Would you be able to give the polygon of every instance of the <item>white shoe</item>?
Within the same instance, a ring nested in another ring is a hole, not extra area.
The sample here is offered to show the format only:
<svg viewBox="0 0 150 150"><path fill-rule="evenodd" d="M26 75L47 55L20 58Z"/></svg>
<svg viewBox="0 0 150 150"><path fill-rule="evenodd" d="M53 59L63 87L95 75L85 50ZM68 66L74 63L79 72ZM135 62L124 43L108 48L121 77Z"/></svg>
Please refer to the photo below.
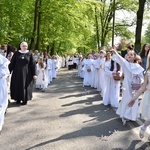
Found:
<svg viewBox="0 0 150 150"><path fill-rule="evenodd" d="M125 127L126 124L127 119L126 121L126 119L122 118L122 122Z"/></svg>
<svg viewBox="0 0 150 150"><path fill-rule="evenodd" d="M146 127L145 129L142 125L140 129L139 135L141 139L144 138L144 133L145 135Z"/></svg>

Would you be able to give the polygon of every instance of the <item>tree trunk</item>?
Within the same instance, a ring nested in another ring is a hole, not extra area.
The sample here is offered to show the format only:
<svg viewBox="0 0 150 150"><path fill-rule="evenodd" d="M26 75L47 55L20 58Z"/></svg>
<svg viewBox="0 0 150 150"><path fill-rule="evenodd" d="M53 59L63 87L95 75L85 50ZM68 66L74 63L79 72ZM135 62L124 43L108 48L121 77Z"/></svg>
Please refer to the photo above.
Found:
<svg viewBox="0 0 150 150"><path fill-rule="evenodd" d="M113 19L112 32L112 48L114 46L114 42L115 30L115 12L116 8L115 7L115 2L116 4L115 0L113 0Z"/></svg>
<svg viewBox="0 0 150 150"><path fill-rule="evenodd" d="M61 53L60 48L62 43L60 42L58 46L58 48L57 53L60 54Z"/></svg>
<svg viewBox="0 0 150 150"><path fill-rule="evenodd" d="M32 34L31 41L29 47L29 49L33 49L35 41L36 30L37 26L37 22L38 8L38 1L40 0L35 0L35 4L34 15L34 24Z"/></svg>
<svg viewBox="0 0 150 150"><path fill-rule="evenodd" d="M142 25L143 20L144 8L146 0L139 0L139 8L137 12L137 20L136 27L135 42L135 50L139 52L141 48L141 39Z"/></svg>
<svg viewBox="0 0 150 150"><path fill-rule="evenodd" d="M100 45L99 34L98 21L97 13L96 6L95 7L95 17L96 31L97 42L98 48L98 53L100 49Z"/></svg>
<svg viewBox="0 0 150 150"><path fill-rule="evenodd" d="M55 41L53 41L52 46L50 50L50 54L51 56L55 54L54 53Z"/></svg>
<svg viewBox="0 0 150 150"><path fill-rule="evenodd" d="M110 0L110 4L108 9L106 13L105 7L102 8L102 13L100 13L101 28L101 36L100 43L101 41L101 46L105 46L105 43L107 35L110 29L109 30L109 26L113 17L113 10L114 12L113 7L113 0Z"/></svg>
<svg viewBox="0 0 150 150"><path fill-rule="evenodd" d="M39 0L38 9L38 13L37 17L38 15L37 22L38 20L37 25L37 38L35 47L38 51L39 50L40 38L40 32L41 18L41 0Z"/></svg>

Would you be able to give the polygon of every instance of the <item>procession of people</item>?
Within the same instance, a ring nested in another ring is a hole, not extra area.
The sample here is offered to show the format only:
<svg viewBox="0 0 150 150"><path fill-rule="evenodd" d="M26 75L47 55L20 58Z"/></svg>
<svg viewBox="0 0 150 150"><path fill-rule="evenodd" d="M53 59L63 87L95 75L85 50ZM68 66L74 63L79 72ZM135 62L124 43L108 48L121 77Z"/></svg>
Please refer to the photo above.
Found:
<svg viewBox="0 0 150 150"><path fill-rule="evenodd" d="M0 129L1 131L4 124L4 118L6 110L8 106L8 94L10 89L10 98L15 101L17 105L27 105L28 101L32 99L33 88L42 92L44 92L54 79L57 79L57 72L62 68L66 67L68 71L76 68L79 77L83 79L83 87L88 86L97 90L100 94L100 100L102 97L102 103L106 106L110 105L111 107L115 108L117 114L121 119L124 126L128 120L135 121L141 116L146 120L140 131L140 137L143 138L148 125L150 125L150 106L149 102L150 96L150 51L149 53L150 45L148 44L144 44L140 53L138 54L135 53L134 47L130 46L127 47L126 55L121 55L118 51L118 47L116 46L110 47L106 50L102 48L97 52L92 51L86 57L81 54L76 54L68 55L67 57L63 56L59 56L58 54L52 56L47 53L39 53L38 50L32 51L28 50L28 46L27 42L20 42L20 47L17 51L14 47L14 50L8 43L3 50L2 48L0 51L0 96L3 97L0 101ZM144 91L144 95L140 104L139 103L139 97ZM150 140L150 135L148 139Z"/></svg>
<svg viewBox="0 0 150 150"><path fill-rule="evenodd" d="M84 58L79 61L78 74L83 80L83 87L88 86L100 92L100 98L102 98L102 103L106 106L110 106L116 109L116 114L120 117L124 126L128 121L136 121L141 116L146 120L143 126L142 126L139 134L142 139L147 128L150 124L150 106L149 102L150 98L150 58L150 51L149 53L150 45L148 44L144 44L140 53L138 55L132 46L128 46L125 56L119 54L117 45L113 47L110 47L107 52L103 49L93 55L92 51ZM139 96L144 92L145 92L140 105ZM150 142L150 135L148 138Z"/></svg>

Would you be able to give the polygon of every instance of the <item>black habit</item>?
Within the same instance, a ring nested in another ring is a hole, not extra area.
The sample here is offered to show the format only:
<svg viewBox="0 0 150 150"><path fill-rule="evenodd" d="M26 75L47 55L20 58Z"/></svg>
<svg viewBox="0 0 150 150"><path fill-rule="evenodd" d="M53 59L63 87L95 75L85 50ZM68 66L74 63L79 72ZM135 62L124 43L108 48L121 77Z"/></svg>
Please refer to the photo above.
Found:
<svg viewBox="0 0 150 150"><path fill-rule="evenodd" d="M22 102L26 104L27 102L27 100L31 100L32 99L33 83L34 83L33 76L36 75L36 65L33 57L31 53L30 52L24 53L22 53L18 51L16 52L15 52L13 56L9 65L10 74L12 72L11 82L10 87L10 93L11 99L13 99L17 101L18 103L22 101Z"/></svg>

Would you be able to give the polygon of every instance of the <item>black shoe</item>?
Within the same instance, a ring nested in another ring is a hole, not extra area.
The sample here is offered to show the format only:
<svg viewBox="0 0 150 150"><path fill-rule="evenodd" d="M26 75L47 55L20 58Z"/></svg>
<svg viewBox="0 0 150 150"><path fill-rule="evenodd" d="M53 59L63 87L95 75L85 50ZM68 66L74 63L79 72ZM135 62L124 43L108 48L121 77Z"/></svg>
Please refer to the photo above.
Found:
<svg viewBox="0 0 150 150"><path fill-rule="evenodd" d="M20 104L20 100L18 100L17 99L16 104Z"/></svg>
<svg viewBox="0 0 150 150"><path fill-rule="evenodd" d="M5 116L7 113L7 108L5 111Z"/></svg>
<svg viewBox="0 0 150 150"><path fill-rule="evenodd" d="M27 102L22 102L21 105L27 105Z"/></svg>

